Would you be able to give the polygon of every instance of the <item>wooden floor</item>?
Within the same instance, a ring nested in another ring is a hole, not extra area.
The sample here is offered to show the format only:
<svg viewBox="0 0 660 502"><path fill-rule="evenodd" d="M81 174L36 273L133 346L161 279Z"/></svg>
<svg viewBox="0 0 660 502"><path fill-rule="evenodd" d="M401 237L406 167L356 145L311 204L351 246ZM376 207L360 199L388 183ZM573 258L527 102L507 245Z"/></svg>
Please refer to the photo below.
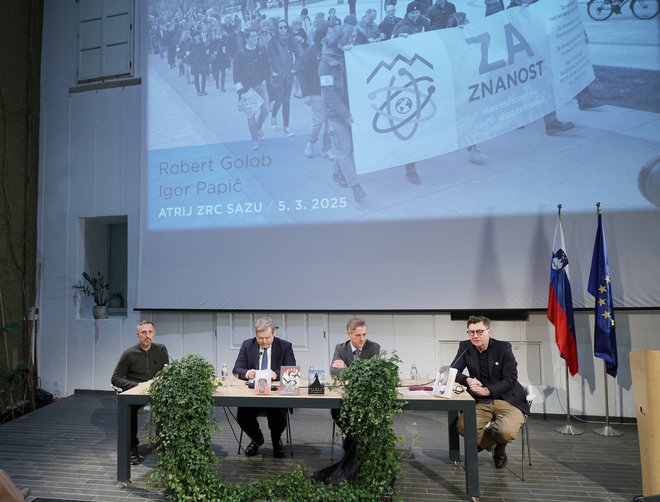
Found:
<svg viewBox="0 0 660 502"><path fill-rule="evenodd" d="M108 393L79 393L0 426L0 468L5 469L18 486L31 488L30 500L41 497L87 501L165 500L162 496L145 490L145 480L155 461L148 447L145 428L141 428L141 452L147 454L146 462L133 468L131 487L123 488L116 483L116 397ZM556 433L555 428L565 424L566 419L546 420L539 416L532 416L529 420L532 466L525 466L526 481L521 480L521 438L506 448L509 459L506 469L496 470L487 451L479 454L481 502L576 501L630 501L642 492L638 437L635 425L611 424L624 435L620 437L603 437L592 432L602 424L571 423L585 431L583 435L573 436ZM407 412L397 417L396 428L405 441L399 448L403 455L403 472L396 485L398 498L405 501L466 501L464 471L448 459L446 413ZM268 442L256 457L248 458L237 454L238 429L230 415L220 408L216 412L222 431L214 436L214 448L221 458L220 469L225 480L236 482L277 474L299 463L307 473L330 464L332 423L327 410L294 410L292 426L294 459L274 460ZM334 459L342 455L341 446L335 446ZM263 418L262 428L268 438L267 427ZM147 415L141 415L141 423L145 423Z"/></svg>

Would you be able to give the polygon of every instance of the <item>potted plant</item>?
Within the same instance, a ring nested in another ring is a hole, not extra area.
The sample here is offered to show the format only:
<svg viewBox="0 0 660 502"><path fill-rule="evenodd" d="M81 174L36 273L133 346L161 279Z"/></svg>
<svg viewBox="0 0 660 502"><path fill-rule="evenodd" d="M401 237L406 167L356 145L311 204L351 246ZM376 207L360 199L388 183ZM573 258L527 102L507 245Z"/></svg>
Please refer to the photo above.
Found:
<svg viewBox="0 0 660 502"><path fill-rule="evenodd" d="M92 276L86 272L81 273L84 280L79 280L77 284L72 287L78 290L88 296L92 297L94 301L93 315L95 319L107 318L107 307L108 303L114 300L118 300L123 307L124 301L124 297L122 293L116 292L111 292L109 283L107 283L102 273L98 270L96 275Z"/></svg>

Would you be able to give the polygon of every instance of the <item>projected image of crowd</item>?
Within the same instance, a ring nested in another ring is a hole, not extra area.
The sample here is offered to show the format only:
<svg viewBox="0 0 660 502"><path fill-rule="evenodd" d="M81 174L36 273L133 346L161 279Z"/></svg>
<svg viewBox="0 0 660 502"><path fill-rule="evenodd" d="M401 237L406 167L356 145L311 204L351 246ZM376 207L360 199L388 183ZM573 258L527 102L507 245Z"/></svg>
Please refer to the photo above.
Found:
<svg viewBox="0 0 660 502"><path fill-rule="evenodd" d="M184 11L174 2L159 2L160 11L155 11L156 3L152 2L149 14L149 40L151 53L167 60L168 67L189 85L190 91L202 99L238 99L239 107L247 114L247 130L253 151L260 148L265 137L264 127L288 137L306 133L307 140L299 153L309 159L320 156L332 162L332 181L343 188L351 188L357 202L368 196L355 172L352 142L352 119L349 107L344 52L355 45L377 43L397 37L409 37L426 31L454 28L470 22L466 13L457 11L456 5L446 0L417 0L397 4L396 0L385 0L381 21L375 8L367 8L358 20L355 0L338 0L337 6L314 7L312 2L293 3L288 0L247 0L237 3L223 0L196 3L201 6ZM545 132L549 135L561 134L574 128L573 122L561 121L553 111L544 117ZM509 0L506 8L503 0L484 0L484 15L489 16L505 9L534 3L538 0ZM488 157L476 144L467 147L467 159L478 166L487 163ZM580 110L597 107L587 88L576 96ZM414 162L405 166L405 177L412 184L422 183ZM296 124L298 116L291 117L292 113L304 115L305 130ZM306 106L298 106L294 100L301 100ZM209 98L209 87L217 91ZM338 11L350 13L342 16Z"/></svg>

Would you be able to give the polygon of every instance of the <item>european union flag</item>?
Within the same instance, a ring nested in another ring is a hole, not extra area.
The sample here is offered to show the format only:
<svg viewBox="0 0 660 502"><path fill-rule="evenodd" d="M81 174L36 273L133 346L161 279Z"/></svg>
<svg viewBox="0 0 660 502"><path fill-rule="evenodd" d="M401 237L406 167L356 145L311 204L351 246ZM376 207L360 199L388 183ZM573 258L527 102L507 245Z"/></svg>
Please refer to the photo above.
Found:
<svg viewBox="0 0 660 502"><path fill-rule="evenodd" d="M594 355L606 362L607 373L616 378L618 365L615 326L615 319L613 306L610 276L607 258L605 238L602 223L602 217L599 210L598 217L598 226L595 241L588 287L588 291L595 299Z"/></svg>

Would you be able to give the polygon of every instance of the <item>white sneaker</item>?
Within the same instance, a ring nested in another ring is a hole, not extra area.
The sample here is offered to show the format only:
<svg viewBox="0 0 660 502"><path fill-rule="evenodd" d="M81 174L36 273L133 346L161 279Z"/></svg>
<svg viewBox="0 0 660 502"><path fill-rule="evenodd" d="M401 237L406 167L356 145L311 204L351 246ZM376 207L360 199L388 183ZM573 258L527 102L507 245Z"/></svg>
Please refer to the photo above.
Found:
<svg viewBox="0 0 660 502"><path fill-rule="evenodd" d="M322 153L322 157L331 161L335 160L335 156L332 150L328 150Z"/></svg>
<svg viewBox="0 0 660 502"><path fill-rule="evenodd" d="M304 155L308 158L312 158L313 154L313 148L314 144L309 141L307 141L306 146L304 151Z"/></svg>

